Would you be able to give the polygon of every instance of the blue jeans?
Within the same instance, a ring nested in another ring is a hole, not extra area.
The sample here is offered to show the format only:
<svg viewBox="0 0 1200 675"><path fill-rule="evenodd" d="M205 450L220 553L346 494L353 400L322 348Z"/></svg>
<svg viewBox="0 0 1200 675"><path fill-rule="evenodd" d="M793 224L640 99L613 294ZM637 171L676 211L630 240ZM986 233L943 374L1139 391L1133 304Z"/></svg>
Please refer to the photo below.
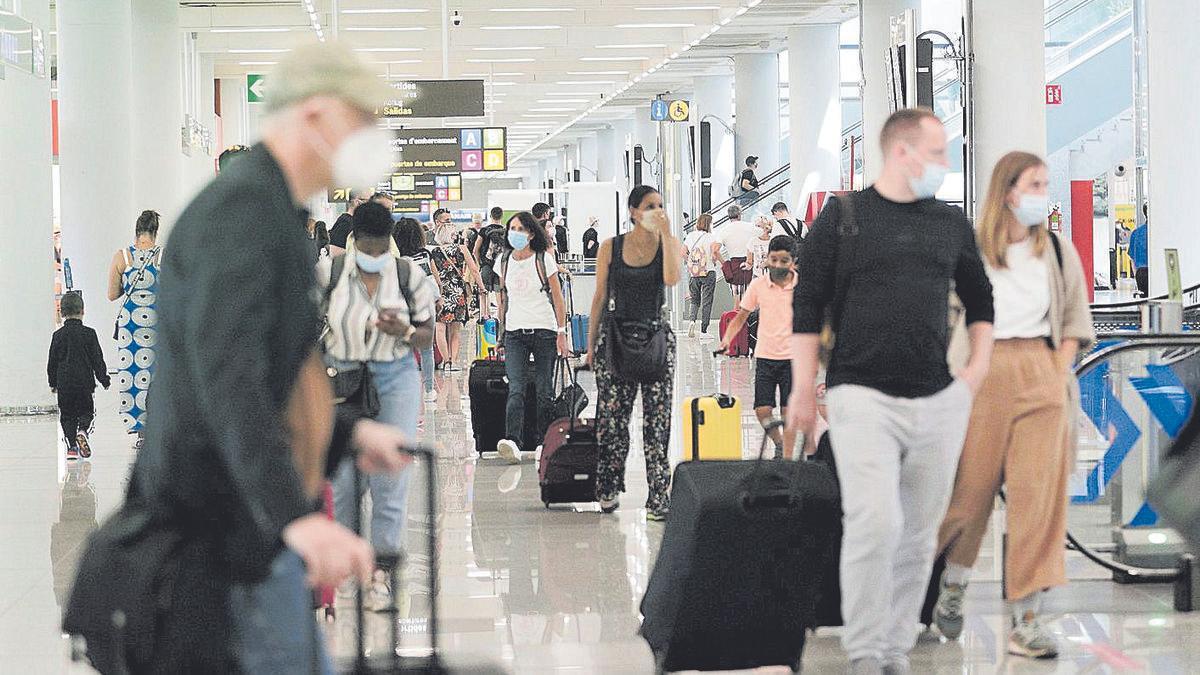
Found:
<svg viewBox="0 0 1200 675"><path fill-rule="evenodd" d="M533 403L537 428L542 431L551 420L544 420L545 412L549 407L553 384L553 370L557 355L557 333L549 330L505 331L504 342L506 374L508 381L508 393L506 408L505 438L515 441L522 451L530 451L535 448L525 448L524 429L525 409L528 404ZM537 401L526 402L526 386L530 376L534 377ZM534 360L532 366L529 361L531 354Z"/></svg>
<svg viewBox="0 0 1200 675"><path fill-rule="evenodd" d="M280 553L272 563L269 575L264 581L254 584L235 584L230 593L229 602L234 634L234 650L241 670L246 673L304 673L331 675L334 671L315 619L312 593L306 583L306 571L302 559L288 548Z"/></svg>
<svg viewBox="0 0 1200 675"><path fill-rule="evenodd" d="M380 401L380 412L375 420L398 427L409 439L415 439L417 434L417 420L421 403L419 377L413 355L409 354L397 360L388 362L369 362L368 366L378 392ZM372 499L370 539L378 554L398 554L404 550L404 537L407 520L407 494L411 471L406 469L397 474L383 474L363 476L361 485L370 491ZM346 457L333 478L335 518L344 525L353 528L353 518L362 495L354 496L354 466L352 457ZM343 367L353 365L330 359L330 365Z"/></svg>
<svg viewBox="0 0 1200 675"><path fill-rule="evenodd" d="M433 391L434 385L435 357L432 342L429 347L421 350L421 364L420 368L422 377L422 381L425 392Z"/></svg>

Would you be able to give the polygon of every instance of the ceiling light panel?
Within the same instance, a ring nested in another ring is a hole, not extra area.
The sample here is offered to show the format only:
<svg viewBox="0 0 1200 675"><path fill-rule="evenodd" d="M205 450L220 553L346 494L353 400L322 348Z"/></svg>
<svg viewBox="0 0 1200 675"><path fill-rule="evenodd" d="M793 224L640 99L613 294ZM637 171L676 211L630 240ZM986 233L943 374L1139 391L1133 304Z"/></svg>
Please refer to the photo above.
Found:
<svg viewBox="0 0 1200 675"><path fill-rule="evenodd" d="M569 71L565 74L572 76L597 76L620 75L627 75L630 71L620 70L609 70L607 71Z"/></svg>
<svg viewBox="0 0 1200 675"><path fill-rule="evenodd" d="M211 33L281 33L290 32L291 28L275 27L273 28L215 28L210 30Z"/></svg>
<svg viewBox="0 0 1200 675"><path fill-rule="evenodd" d="M620 29L659 29L682 28L689 28L697 26L693 23L627 23L625 24L617 24L613 27Z"/></svg>
<svg viewBox="0 0 1200 675"><path fill-rule="evenodd" d="M480 30L489 31L545 31L562 29L561 25L488 25L479 27Z"/></svg>
<svg viewBox="0 0 1200 675"><path fill-rule="evenodd" d="M576 8L558 7L549 7L528 7L506 8L493 8L489 9L490 12L503 13L537 13L560 12L574 12Z"/></svg>
<svg viewBox="0 0 1200 675"><path fill-rule="evenodd" d="M341 29L350 32L418 32L428 30L423 26L406 26L384 27L356 26L354 27L348 27Z"/></svg>
<svg viewBox="0 0 1200 675"><path fill-rule="evenodd" d="M341 10L341 14L396 14L419 13L426 13L432 11L424 8L361 8L359 9L345 9Z"/></svg>
<svg viewBox="0 0 1200 675"><path fill-rule="evenodd" d="M473 47L472 51L522 51L545 50L544 46L489 46L485 47Z"/></svg>
<svg viewBox="0 0 1200 675"><path fill-rule="evenodd" d="M536 60L532 58L477 58L473 59L466 59L467 63L483 64L490 63L531 63Z"/></svg>
<svg viewBox="0 0 1200 675"><path fill-rule="evenodd" d="M680 6L671 6L656 6L648 7L642 6L633 8L637 11L716 11L722 8L718 5L702 5Z"/></svg>
<svg viewBox="0 0 1200 675"><path fill-rule="evenodd" d="M597 49L644 49L665 48L666 44L652 43L638 43L636 44L614 44L598 45L594 47Z"/></svg>
<svg viewBox="0 0 1200 675"><path fill-rule="evenodd" d="M368 48L355 48L356 52L376 53L389 52L418 52L422 51L422 48L414 47L370 47Z"/></svg>

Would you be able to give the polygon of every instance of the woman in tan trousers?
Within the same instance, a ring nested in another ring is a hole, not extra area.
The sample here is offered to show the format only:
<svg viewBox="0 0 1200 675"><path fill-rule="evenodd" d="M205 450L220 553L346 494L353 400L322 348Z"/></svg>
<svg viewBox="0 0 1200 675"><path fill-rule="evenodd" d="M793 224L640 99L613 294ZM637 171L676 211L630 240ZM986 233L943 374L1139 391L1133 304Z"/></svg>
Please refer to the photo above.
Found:
<svg viewBox="0 0 1200 675"><path fill-rule="evenodd" d="M947 564L933 618L943 634L953 640L963 631L962 604L970 570L977 558L998 490L1006 486L1008 544L1005 562L1005 595L1013 617L1008 652L1035 658L1057 657L1057 641L1038 619L1041 596L1048 588L1065 584L1066 487L1073 455L1070 434L1077 389L1071 370L1076 354L1094 339L1082 265L1071 242L1054 242L1046 224L1048 171L1042 159L1026 152L1011 152L996 164L978 224L977 238L993 290L995 311L995 347L989 373L975 400L950 506L939 532L938 550L947 552Z"/></svg>

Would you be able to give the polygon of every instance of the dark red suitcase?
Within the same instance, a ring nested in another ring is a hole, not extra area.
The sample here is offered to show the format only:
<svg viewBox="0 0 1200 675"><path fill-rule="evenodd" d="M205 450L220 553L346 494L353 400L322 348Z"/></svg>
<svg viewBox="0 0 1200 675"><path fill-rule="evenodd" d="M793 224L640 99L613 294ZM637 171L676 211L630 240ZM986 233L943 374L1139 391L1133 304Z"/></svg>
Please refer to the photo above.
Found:
<svg viewBox="0 0 1200 675"><path fill-rule="evenodd" d="M596 501L596 474L598 462L598 446L594 419L559 418L549 425L544 440L539 466L539 481L542 501L548 509L551 504L570 503L587 503Z"/></svg>
<svg viewBox="0 0 1200 675"><path fill-rule="evenodd" d="M728 350L724 353L728 356L734 357L749 356L750 352L749 340L747 327L744 325L735 338L731 341ZM720 339L724 341L728 326L737 315L737 310L732 310L723 313L720 319L719 328Z"/></svg>

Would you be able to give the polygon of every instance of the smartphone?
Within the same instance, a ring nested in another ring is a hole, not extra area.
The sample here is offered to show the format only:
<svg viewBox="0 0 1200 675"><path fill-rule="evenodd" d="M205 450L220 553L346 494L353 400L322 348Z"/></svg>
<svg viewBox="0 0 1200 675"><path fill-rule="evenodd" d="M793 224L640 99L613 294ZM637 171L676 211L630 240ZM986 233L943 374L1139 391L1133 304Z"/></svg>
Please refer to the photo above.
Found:
<svg viewBox="0 0 1200 675"><path fill-rule="evenodd" d="M379 315L381 320L394 321L398 319L400 314L401 308L397 307L385 307L380 309Z"/></svg>

